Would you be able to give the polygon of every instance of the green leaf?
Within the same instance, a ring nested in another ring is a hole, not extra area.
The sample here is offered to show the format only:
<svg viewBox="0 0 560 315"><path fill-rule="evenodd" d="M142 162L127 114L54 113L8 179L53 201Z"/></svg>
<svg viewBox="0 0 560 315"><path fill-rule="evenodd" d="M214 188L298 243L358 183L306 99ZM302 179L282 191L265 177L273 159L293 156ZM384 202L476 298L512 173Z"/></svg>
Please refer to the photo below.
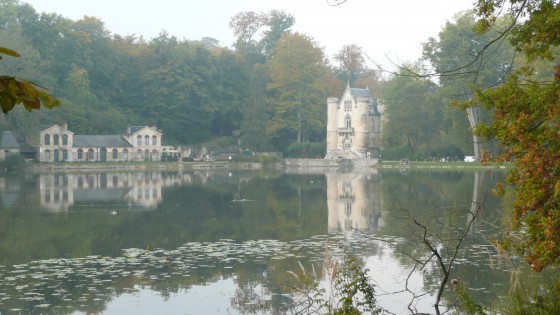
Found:
<svg viewBox="0 0 560 315"><path fill-rule="evenodd" d="M3 54L14 57L20 57L20 55L16 52L13 50L7 48L1 47L0 48L0 54ZM1 59L1 55L0 57Z"/></svg>

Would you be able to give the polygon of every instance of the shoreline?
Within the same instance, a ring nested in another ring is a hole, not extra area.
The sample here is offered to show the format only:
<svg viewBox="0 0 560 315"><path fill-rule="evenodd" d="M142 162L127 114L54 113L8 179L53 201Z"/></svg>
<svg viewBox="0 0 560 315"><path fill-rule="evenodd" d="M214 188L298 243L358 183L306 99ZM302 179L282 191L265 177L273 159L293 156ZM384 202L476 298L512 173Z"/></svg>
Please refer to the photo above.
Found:
<svg viewBox="0 0 560 315"><path fill-rule="evenodd" d="M390 161L370 163L352 163L355 165L339 164L332 160L318 159L283 159L277 163L271 164L266 164L255 162L235 162L223 161L201 162L119 162L115 163L108 162L102 163L98 162L86 163L34 163L29 165L26 170L31 172L74 171L91 171L95 170L116 171L173 171L196 170L230 169L235 170L257 170L270 167L277 169L322 168L328 168L333 170L364 169L467 169L495 169L504 170L511 169L513 164L500 165L496 164L484 165L477 162L411 162L408 164L401 164L397 161Z"/></svg>

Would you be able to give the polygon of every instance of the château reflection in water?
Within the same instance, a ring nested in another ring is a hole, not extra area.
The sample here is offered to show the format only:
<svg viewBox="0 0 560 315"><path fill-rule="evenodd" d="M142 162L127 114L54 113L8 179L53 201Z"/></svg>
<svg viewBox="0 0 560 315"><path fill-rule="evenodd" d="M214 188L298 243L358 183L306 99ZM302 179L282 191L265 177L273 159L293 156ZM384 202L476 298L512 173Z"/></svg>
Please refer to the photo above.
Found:
<svg viewBox="0 0 560 315"><path fill-rule="evenodd" d="M162 188L166 187L191 184L194 176L203 183L208 181L209 176L206 172L185 173L137 172L126 172L102 173L90 172L88 173L51 173L39 175L40 206L43 211L53 213L59 213L68 212L72 206L81 204L100 205L114 204L119 205L125 204L128 210L155 210L163 200ZM382 223L382 206L379 174L375 169L364 173L354 173L333 171L322 173L326 178L326 187L328 211L328 233L337 233L352 234L357 230L370 233L376 231ZM234 193L234 201L243 200L240 193ZM246 178L240 177L239 180L246 182Z"/></svg>
<svg viewBox="0 0 560 315"><path fill-rule="evenodd" d="M351 234L356 230L371 233L377 230L383 223L381 212L382 208L381 194L379 176L377 170L369 170L361 173L339 172L329 172L325 174L327 183L328 221L328 229L329 233L338 233Z"/></svg>

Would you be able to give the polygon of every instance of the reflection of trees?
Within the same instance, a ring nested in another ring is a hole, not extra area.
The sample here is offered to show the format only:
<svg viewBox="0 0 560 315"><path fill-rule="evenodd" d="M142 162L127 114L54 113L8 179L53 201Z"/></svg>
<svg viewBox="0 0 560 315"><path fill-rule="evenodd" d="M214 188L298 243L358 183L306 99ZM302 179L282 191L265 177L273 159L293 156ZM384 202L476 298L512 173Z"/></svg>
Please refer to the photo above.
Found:
<svg viewBox="0 0 560 315"><path fill-rule="evenodd" d="M238 312L255 312L255 305L264 305L266 312L286 313L291 301L287 284L287 270L298 270L298 261L320 267L325 249L325 239L314 240L315 235L327 235L330 209L326 197L330 179L323 173L299 175L219 171L215 172L199 171L188 173L165 172L157 176L163 183L161 193L162 201L154 211L129 211L127 202L100 204L103 211L91 211L91 203L74 204L66 214L48 214L39 210L38 177L21 178L17 187L26 188L26 194L17 197L13 207L0 210L0 264L9 267L0 270L0 279L10 278L15 269L8 266L44 259L67 257L58 271L53 271L51 277L65 269L74 270L75 275L59 279L38 279L28 276L16 283L4 282L0 285L0 293L24 284L31 288L40 281L48 284L36 290L49 298L50 305L44 313L57 306L78 310L78 302L84 305L83 311L99 310L109 301L136 288L150 288L165 297L175 293L186 294L195 286L223 279L234 279L238 290L231 304ZM422 249L398 218L394 205L408 210L409 215L425 222L428 229L442 233L451 226L464 227L469 216L450 209L468 209L471 205L476 177L471 172L411 171L405 176L398 171L384 171L378 175L353 181L349 174L345 184L342 179L335 195L358 199L360 194L369 197L363 203L370 215L366 232L376 232L384 237L397 240L395 252L418 252ZM508 265L497 266L498 254L487 239L493 232L488 222L498 226L503 215L495 197L486 196L486 209L476 222L476 230L467 239L451 275L467 281L478 301L488 304L507 289L503 284L509 281ZM360 234L354 233L346 239L337 234L331 234L329 244L337 250L347 250L361 256L379 255L375 246L370 243L357 246L352 239ZM168 248L168 251L148 251L146 263L121 268L136 258L123 257L122 248ZM479 173L480 196L503 177L499 174ZM431 265L423 269L424 287L430 289L439 283L440 276ZM412 268L411 261L401 256L391 256L391 262ZM0 313L8 304L12 308L24 308L27 302L15 300L0 305ZM251 242L259 239L278 239L283 244ZM231 256L207 256L202 253L216 253L216 248ZM106 209L120 209L120 216L112 216ZM221 247L219 239L234 240ZM381 218L371 221L371 211ZM190 253L198 253L203 258L193 258ZM82 263L73 269L68 269L75 262ZM374 199L371 195L383 197L383 201ZM80 273L83 268L92 279ZM182 182L171 185L179 176ZM230 244L245 244L242 249ZM83 265L88 259L93 260L89 266ZM205 266L193 271L190 266ZM104 257L89 259L90 254ZM108 186L112 179L109 174L106 180ZM105 258L113 263L104 265ZM372 228L372 222L382 223ZM56 288L45 288L56 283ZM527 280L535 284L539 280ZM273 251L277 247L283 251Z"/></svg>
<svg viewBox="0 0 560 315"><path fill-rule="evenodd" d="M498 232L500 211L497 200L488 193L496 181L502 179L504 174L492 174L487 181L483 181L484 173L457 172L449 171L445 172L437 171L437 181L433 179L433 171L411 171L406 181L399 179L402 175L396 172L383 172L383 198L388 207L385 226L382 231L384 236L400 237L402 241L394 242L396 252L407 253L399 258L402 264L414 270L420 270L423 275L425 291L429 292L440 288L441 281L447 277L458 277L474 288L488 288L497 283L503 284L509 274L496 271L483 263L496 252L487 238L491 235ZM454 257L456 263L448 274L442 272L441 264L431 263L418 268L417 262L424 262L437 253L447 262ZM479 302L490 301L504 291L492 289L491 294L476 291L475 296ZM479 213L479 218L475 219L473 210L480 206L483 194L485 198L484 210ZM472 225L470 234L465 234L468 224ZM450 303L454 301L452 297L443 295ZM456 252L457 245L461 239L460 250Z"/></svg>

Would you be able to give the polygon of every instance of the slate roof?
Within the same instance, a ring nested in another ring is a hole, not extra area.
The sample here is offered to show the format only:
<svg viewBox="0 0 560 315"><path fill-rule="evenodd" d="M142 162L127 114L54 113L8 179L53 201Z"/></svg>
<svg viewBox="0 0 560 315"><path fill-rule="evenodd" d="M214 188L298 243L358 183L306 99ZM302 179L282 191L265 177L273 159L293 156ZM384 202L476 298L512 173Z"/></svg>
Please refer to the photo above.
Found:
<svg viewBox="0 0 560 315"><path fill-rule="evenodd" d="M123 136L119 135L75 135L73 138L73 147L133 147Z"/></svg>
<svg viewBox="0 0 560 315"><path fill-rule="evenodd" d="M371 93L370 93L369 89L362 89L354 88L350 88L350 92L352 96L357 97L371 97Z"/></svg>
<svg viewBox="0 0 560 315"><path fill-rule="evenodd" d="M20 147L19 143L18 143L13 134L11 131L3 131L2 134L0 141L0 148L8 149L9 148L15 148L19 149Z"/></svg>

